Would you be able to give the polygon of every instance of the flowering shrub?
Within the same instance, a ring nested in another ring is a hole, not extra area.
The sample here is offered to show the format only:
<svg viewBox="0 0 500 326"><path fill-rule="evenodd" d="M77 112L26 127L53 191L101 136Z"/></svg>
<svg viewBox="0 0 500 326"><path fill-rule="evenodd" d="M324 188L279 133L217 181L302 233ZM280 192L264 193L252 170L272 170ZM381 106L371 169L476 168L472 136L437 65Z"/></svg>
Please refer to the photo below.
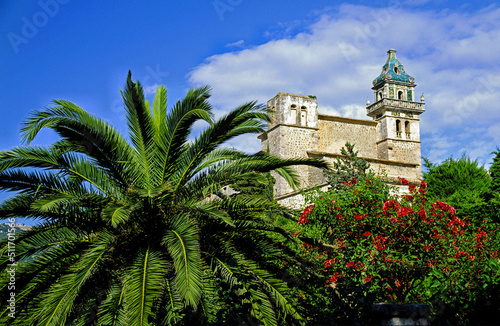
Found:
<svg viewBox="0 0 500 326"><path fill-rule="evenodd" d="M462 281L471 286L476 283L483 267L494 262L498 265L498 253L492 245L492 238L488 233L486 224L473 231L468 222L458 218L454 208L446 203L437 201L429 205L426 200L427 184L423 181L418 185L410 184L407 180L400 178L401 185L408 185L408 192L404 195L390 195L388 186L378 179L347 182L341 191L317 192L314 197L307 198L313 203L305 208L298 221L301 233L296 235L304 241L306 247L315 247L318 253L322 253L322 263L319 268L324 274L324 286L331 289L345 300L359 300L371 294L374 301L420 302L434 300L439 294L435 289L449 283L449 277L460 273ZM498 278L498 270L494 276Z"/></svg>

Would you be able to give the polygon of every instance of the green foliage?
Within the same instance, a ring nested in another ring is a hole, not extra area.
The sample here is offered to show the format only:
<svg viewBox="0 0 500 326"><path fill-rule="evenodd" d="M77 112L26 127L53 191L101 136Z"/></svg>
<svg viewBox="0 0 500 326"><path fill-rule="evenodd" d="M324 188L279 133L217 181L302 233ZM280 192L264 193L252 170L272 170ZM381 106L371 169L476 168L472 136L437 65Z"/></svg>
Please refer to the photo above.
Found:
<svg viewBox="0 0 500 326"><path fill-rule="evenodd" d="M482 194L487 191L491 183L491 179L486 169L478 164L477 160L474 161L464 155L458 160L449 158L439 165L434 164L424 158L424 165L427 171L424 174L424 178L429 185L428 191L428 195L431 200L438 200L445 201L457 209L460 215L466 210L471 207L482 202Z"/></svg>
<svg viewBox="0 0 500 326"><path fill-rule="evenodd" d="M273 191L275 182L275 178L271 174L270 172L264 173L257 173L253 172L253 173L244 174L244 175L235 176L235 180L230 187L236 192L233 196L243 195L248 196L261 196L266 199L272 201L274 198Z"/></svg>
<svg viewBox="0 0 500 326"><path fill-rule="evenodd" d="M317 192L308 199L310 203L301 214L298 220L301 232L297 235L303 242L303 254L324 278L318 283L316 292L322 293L326 287L331 296L326 301L321 295L319 299L329 305L334 319L341 323L367 323L371 304L375 302L426 302L434 304L434 318L440 322L457 324L479 319L470 319L480 312L486 303L491 311L500 312L500 303L494 299L499 296L500 274L498 259L499 241L499 227L486 218L477 226L457 217L455 209L441 200L430 204L426 197L427 184L423 181L419 187L409 184L407 180L401 179L402 185L408 185L408 193L402 196L390 195L389 187L378 178L359 181L352 180L342 191ZM320 311L314 318L325 319L325 312ZM443 310L436 303L442 304L447 310Z"/></svg>
<svg viewBox="0 0 500 326"><path fill-rule="evenodd" d="M493 162L489 170L492 181L491 182L491 191L494 193L500 193L500 149L496 148L498 149L491 154L495 154L495 157L493 158Z"/></svg>
<svg viewBox="0 0 500 326"><path fill-rule="evenodd" d="M302 164L325 168L323 161L303 159L284 160L265 154L250 155L220 146L226 141L245 133L262 133L269 119L264 108L252 102L241 105L218 120L213 121L209 87L193 89L168 112L166 106L166 90L159 86L151 110L139 82L132 81L129 73L123 93L130 141L110 125L70 102L57 99L54 106L33 113L23 124L21 134L27 145L0 152L0 189L18 193L0 203L0 218L19 217L38 219L40 224L24 232L18 232L16 240L16 318L10 318L4 303L0 312L0 324L23 325L41 324L48 325L166 325L232 323L253 318L266 325L302 323L302 316L292 306L287 283L282 279L279 261L293 259L293 253L283 250L276 238L292 238L287 231L269 223L265 213L283 209L265 197L243 194L231 197L221 195L220 190L234 183L238 176L264 175L274 170L295 186L298 178L290 167ZM49 147L28 146L44 127L55 131L61 138ZM1 269L9 269L8 241L0 239ZM9 275L3 272L0 282L0 300L7 303ZM190 134L196 121L206 121L208 125L193 142Z"/></svg>
<svg viewBox="0 0 500 326"><path fill-rule="evenodd" d="M335 190L340 190L351 180L359 180L363 179L369 175L371 178L372 174L368 172L370 166L366 161L357 157L358 152L354 150L354 145L347 142L341 150L342 156L336 158L336 160L333 165L333 169L325 172L325 176L330 186Z"/></svg>

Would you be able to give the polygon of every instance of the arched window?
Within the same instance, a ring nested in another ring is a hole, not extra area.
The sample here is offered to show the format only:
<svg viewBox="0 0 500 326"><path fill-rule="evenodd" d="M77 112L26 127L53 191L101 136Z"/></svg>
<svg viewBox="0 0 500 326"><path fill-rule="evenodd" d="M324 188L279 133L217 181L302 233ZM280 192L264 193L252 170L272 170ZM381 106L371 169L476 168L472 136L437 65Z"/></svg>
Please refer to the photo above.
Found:
<svg viewBox="0 0 500 326"><path fill-rule="evenodd" d="M307 108L304 106L301 107L300 124L302 126L307 126Z"/></svg>
<svg viewBox="0 0 500 326"><path fill-rule="evenodd" d="M404 99L403 96L403 91L399 90L398 93L398 98L399 100L403 100Z"/></svg>
<svg viewBox="0 0 500 326"><path fill-rule="evenodd" d="M409 121L405 121L405 130L406 138L409 139L411 138L410 126L410 122Z"/></svg>
<svg viewBox="0 0 500 326"><path fill-rule="evenodd" d="M291 104L291 116L290 123L293 125L297 124L297 107L294 103L292 106Z"/></svg>
<svg viewBox="0 0 500 326"><path fill-rule="evenodd" d="M377 101L382 100L382 92L380 92L382 91L378 92L377 97Z"/></svg>
<svg viewBox="0 0 500 326"><path fill-rule="evenodd" d="M400 138L402 137L401 126L401 122L400 120L396 120L396 135L399 139Z"/></svg>

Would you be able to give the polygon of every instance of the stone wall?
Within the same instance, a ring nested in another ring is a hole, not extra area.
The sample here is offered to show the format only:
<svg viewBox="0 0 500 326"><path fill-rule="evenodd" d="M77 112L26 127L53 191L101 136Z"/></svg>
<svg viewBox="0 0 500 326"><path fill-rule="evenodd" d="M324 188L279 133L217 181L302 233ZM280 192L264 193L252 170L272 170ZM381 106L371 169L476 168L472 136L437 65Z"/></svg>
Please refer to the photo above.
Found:
<svg viewBox="0 0 500 326"><path fill-rule="evenodd" d="M388 139L377 144L379 153L387 153L387 156L380 155L383 159L388 160L395 163L399 162L411 164L413 165L413 171L409 171L404 175L400 175L405 178L407 174L409 179L411 173L411 179L417 178L419 179L422 177L421 162L421 150L419 141L412 141L398 140Z"/></svg>
<svg viewBox="0 0 500 326"><path fill-rule="evenodd" d="M307 203L305 202L305 198L302 191L296 191L291 193L278 197L275 198L280 205L291 208L296 209L303 209ZM318 185L318 188L322 191L326 191L330 187L326 184L321 184L323 185Z"/></svg>
<svg viewBox="0 0 500 326"><path fill-rule="evenodd" d="M307 150L318 148L318 137L316 128L301 127L286 125L279 125L267 132L266 148L269 148L269 152L281 158L308 158ZM276 179L276 183L274 189L274 196L280 196L294 191L282 177L274 173L273 175ZM298 175L302 177L302 182L301 187L305 188L315 185L306 177L310 175L310 170L315 168L305 166L293 166Z"/></svg>
<svg viewBox="0 0 500 326"><path fill-rule="evenodd" d="M319 115L318 121L319 135L318 151L329 153L340 153L340 149L348 142L355 145L354 149L359 152L358 156L377 158L377 147L376 143L377 135L377 129L376 131L377 122L368 120L353 119L323 115Z"/></svg>
<svg viewBox="0 0 500 326"><path fill-rule="evenodd" d="M358 157L366 159L375 173L397 180L397 177L403 177L415 183L419 182L421 178L421 168L419 118L412 113L384 111L372 117L377 120L365 120L323 115L318 115L317 108L317 101L315 97L284 93L280 93L267 102L272 121L268 125L268 131L260 136L263 151L282 158L306 158L311 157L322 158L331 163L340 155L341 148L348 142L355 145L354 149L358 152ZM304 199L300 192L292 189L284 179L273 171L276 182L274 189L274 196L283 205L297 208L304 205ZM295 166L295 171L302 178L301 189L306 189L326 183L322 170L316 168L304 166ZM408 101L394 100L396 104Z"/></svg>
<svg viewBox="0 0 500 326"><path fill-rule="evenodd" d="M412 182L416 183L420 182L422 176L421 175L420 165L398 161L393 161L369 158L357 156L366 160L370 165L370 169L380 176L386 176L391 179L398 180L399 177L405 178ZM329 153L313 152L312 151L307 153L312 157L323 159L333 165L337 158L342 155ZM315 177L316 184L322 184L327 181L323 177L319 178L317 174Z"/></svg>
<svg viewBox="0 0 500 326"><path fill-rule="evenodd" d="M279 92L276 96L268 101L267 106L271 113L271 121L268 125L268 130L269 130L280 124L301 126L304 127L317 128L317 98L301 95L291 94Z"/></svg>
<svg viewBox="0 0 500 326"><path fill-rule="evenodd" d="M302 191L296 191L291 193L281 196L275 198L277 202L281 205L289 208L302 210L308 203L306 203L305 198ZM396 195L402 196L403 195L408 194L408 186L404 185L390 183L391 187L391 194ZM317 187L322 191L327 191L330 187L326 184L322 184Z"/></svg>
<svg viewBox="0 0 500 326"><path fill-rule="evenodd" d="M409 164L393 162L391 163L385 163L369 162L371 168L376 174L381 176L385 175L392 179L396 179L400 177L404 178L414 183L420 182L421 178L420 165Z"/></svg>

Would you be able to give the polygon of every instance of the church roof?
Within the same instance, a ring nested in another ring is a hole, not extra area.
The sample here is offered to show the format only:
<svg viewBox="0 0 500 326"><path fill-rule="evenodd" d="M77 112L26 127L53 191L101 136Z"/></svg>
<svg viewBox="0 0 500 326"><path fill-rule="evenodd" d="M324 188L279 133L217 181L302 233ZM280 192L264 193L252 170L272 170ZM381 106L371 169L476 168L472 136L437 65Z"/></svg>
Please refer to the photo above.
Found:
<svg viewBox="0 0 500 326"><path fill-rule="evenodd" d="M414 78L408 75L405 71L403 66L396 57L396 50L391 49L387 52L388 54L388 58L384 66L383 66L381 74L373 80L373 85L376 86L384 82L389 82L394 81L392 82L410 83L414 83Z"/></svg>

